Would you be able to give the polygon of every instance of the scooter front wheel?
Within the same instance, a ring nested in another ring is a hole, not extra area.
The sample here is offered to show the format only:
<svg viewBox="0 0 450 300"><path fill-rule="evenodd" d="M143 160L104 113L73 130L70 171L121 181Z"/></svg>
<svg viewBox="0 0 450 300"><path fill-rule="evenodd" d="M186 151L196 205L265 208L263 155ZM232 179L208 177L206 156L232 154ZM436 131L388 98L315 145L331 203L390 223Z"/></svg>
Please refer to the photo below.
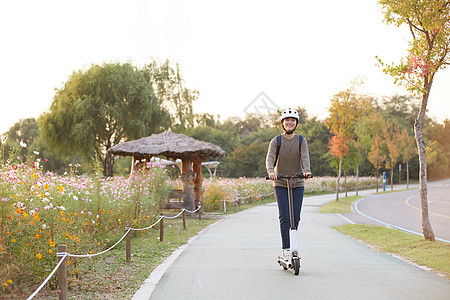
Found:
<svg viewBox="0 0 450 300"><path fill-rule="evenodd" d="M300 262L298 258L294 258L293 261L293 274L295 275L299 275L300 266Z"/></svg>

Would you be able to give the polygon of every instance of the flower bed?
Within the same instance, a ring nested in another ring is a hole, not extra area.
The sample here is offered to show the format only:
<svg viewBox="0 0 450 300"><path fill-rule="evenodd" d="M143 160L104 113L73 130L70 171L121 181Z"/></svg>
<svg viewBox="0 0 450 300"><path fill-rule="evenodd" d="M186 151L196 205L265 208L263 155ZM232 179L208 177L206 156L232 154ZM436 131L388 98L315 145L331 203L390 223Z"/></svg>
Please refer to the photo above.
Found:
<svg viewBox="0 0 450 300"><path fill-rule="evenodd" d="M144 171L127 178L117 177L112 179L95 176L90 177L75 175L80 165L71 166L71 170L63 176L42 172L39 159L31 163L7 162L1 166L0 173L0 258L1 262L0 273L1 294L5 293L17 286L40 283L54 267L56 263L56 244L66 244L68 253L79 254L92 254L105 249L114 244L123 234L126 221L131 222L132 227L146 226L155 221L159 213L159 201L167 196L167 172L162 166L148 165ZM77 259L72 258L68 260L71 282L79 280L83 271L77 269ZM50 287L55 287L56 281L54 278L50 283Z"/></svg>

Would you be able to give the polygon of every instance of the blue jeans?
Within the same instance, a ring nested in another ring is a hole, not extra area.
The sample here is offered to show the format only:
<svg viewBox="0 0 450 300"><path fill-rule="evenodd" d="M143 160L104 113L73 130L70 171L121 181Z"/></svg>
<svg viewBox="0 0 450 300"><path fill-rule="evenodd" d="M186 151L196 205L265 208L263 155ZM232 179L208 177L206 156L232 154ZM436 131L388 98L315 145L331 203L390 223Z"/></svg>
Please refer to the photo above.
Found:
<svg viewBox="0 0 450 300"><path fill-rule="evenodd" d="M282 249L290 249L290 239L289 235L290 225L290 217L288 195L288 188L275 186L275 193L277 201L279 214L280 230L282 242ZM293 210L294 212L293 227L297 230L300 219L300 215L301 211L304 193L304 187L300 187L292 189L293 199Z"/></svg>

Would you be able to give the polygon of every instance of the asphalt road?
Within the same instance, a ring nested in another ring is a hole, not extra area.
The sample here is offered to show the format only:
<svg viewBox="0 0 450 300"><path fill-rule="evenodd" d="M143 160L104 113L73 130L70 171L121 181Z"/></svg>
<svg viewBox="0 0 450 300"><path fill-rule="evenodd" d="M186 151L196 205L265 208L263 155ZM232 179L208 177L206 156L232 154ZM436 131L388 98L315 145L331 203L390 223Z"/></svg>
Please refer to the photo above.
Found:
<svg viewBox="0 0 450 300"><path fill-rule="evenodd" d="M333 199L333 194L305 198L299 233L299 244L302 266L299 276L294 276L291 271L284 271L275 261L280 252L281 245L276 204L274 203L246 210L223 219L208 228L154 271L134 296L134 300L149 299L448 299L450 292L450 281L440 276L412 265L388 254L381 253L329 227L353 222L345 216L337 214L322 214L317 212L320 205ZM365 217L354 215L356 219Z"/></svg>
<svg viewBox="0 0 450 300"><path fill-rule="evenodd" d="M405 191L368 196L357 204L356 208L366 216L382 222L416 232L422 234L421 222L420 203L418 189ZM442 181L428 183L428 197L430 221L436 237L450 242L450 180L444 180ZM369 222L369 220L365 220L358 218L356 223ZM350 219L354 219L354 215L345 215Z"/></svg>

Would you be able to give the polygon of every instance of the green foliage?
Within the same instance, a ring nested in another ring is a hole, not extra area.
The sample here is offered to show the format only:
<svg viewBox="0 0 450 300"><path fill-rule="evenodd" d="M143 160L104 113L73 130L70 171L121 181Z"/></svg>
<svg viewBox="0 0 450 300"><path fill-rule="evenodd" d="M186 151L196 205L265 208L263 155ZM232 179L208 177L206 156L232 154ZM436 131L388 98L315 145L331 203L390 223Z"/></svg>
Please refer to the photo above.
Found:
<svg viewBox="0 0 450 300"><path fill-rule="evenodd" d="M88 70L75 72L70 77L63 87L57 91L49 112L41 116L39 123L41 130L41 137L46 145L62 157L79 154L86 158L86 159L95 154L102 160L104 167L104 175L112 176L112 159L105 155L107 149L125 139L134 139L160 131L168 126L167 113L160 107L158 99L154 96L152 87L146 79L143 72L129 64L113 63L115 64L92 65Z"/></svg>
<svg viewBox="0 0 450 300"><path fill-rule="evenodd" d="M171 127L174 131L184 133L187 128L192 128L194 124L193 102L198 98L199 92L196 90L191 90L186 87L179 68L179 64L172 65L168 59L163 62L159 62L155 60L143 67L142 71L146 80L151 86L162 108L167 112L170 117L170 123Z"/></svg>
<svg viewBox="0 0 450 300"><path fill-rule="evenodd" d="M427 127L424 131L425 138L427 139L427 161L429 164L429 176L434 179L447 178L450 176L450 120L445 120L443 124L432 123L431 126Z"/></svg>
<svg viewBox="0 0 450 300"><path fill-rule="evenodd" d="M429 94L435 73L440 69L445 68L450 62L449 50L450 42L450 2L447 0L430 0L426 1L418 0L404 0L400 1L388 0L379 0L382 7L386 24L393 24L398 27L405 24L408 25L412 35L412 40L409 45L408 56L400 61L398 64L385 64L379 57L378 59L383 67L384 72L392 76L397 84L404 86L407 90L418 95Z"/></svg>

